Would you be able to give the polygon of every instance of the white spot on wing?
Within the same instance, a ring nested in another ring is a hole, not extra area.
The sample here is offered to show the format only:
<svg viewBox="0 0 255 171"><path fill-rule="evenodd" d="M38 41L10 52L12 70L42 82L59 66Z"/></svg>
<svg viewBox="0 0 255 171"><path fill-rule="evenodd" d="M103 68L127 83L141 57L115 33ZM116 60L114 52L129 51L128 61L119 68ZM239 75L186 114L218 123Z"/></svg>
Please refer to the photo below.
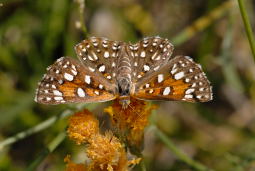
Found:
<svg viewBox="0 0 255 171"><path fill-rule="evenodd" d="M200 89L199 87L199 91L204 91L205 88L201 87Z"/></svg>
<svg viewBox="0 0 255 171"><path fill-rule="evenodd" d="M77 71L73 70L70 71L75 75L77 75Z"/></svg>
<svg viewBox="0 0 255 171"><path fill-rule="evenodd" d="M109 56L109 52L107 51L105 51L104 56L106 58L110 57Z"/></svg>
<svg viewBox="0 0 255 171"><path fill-rule="evenodd" d="M194 92L196 90L192 88L191 89L187 89L185 92L185 94L190 94Z"/></svg>
<svg viewBox="0 0 255 171"><path fill-rule="evenodd" d="M177 81L178 80L184 77L184 72L182 71L174 75L174 77Z"/></svg>
<svg viewBox="0 0 255 171"><path fill-rule="evenodd" d="M201 99L203 97L200 95L195 96L199 99Z"/></svg>
<svg viewBox="0 0 255 171"><path fill-rule="evenodd" d="M154 68L154 71L156 71L161 67L159 66L158 66Z"/></svg>
<svg viewBox="0 0 255 171"><path fill-rule="evenodd" d="M104 72L105 70L105 65L103 65L99 67L99 72Z"/></svg>
<svg viewBox="0 0 255 171"><path fill-rule="evenodd" d="M144 71L149 71L150 69L151 68L147 65L144 65Z"/></svg>
<svg viewBox="0 0 255 171"><path fill-rule="evenodd" d="M99 95L99 91L96 90L93 92L97 95Z"/></svg>
<svg viewBox="0 0 255 171"><path fill-rule="evenodd" d="M72 81L74 77L72 77L74 76L68 73L65 73L64 76L65 79L69 81Z"/></svg>
<svg viewBox="0 0 255 171"><path fill-rule="evenodd" d="M62 80L58 80L59 85L60 84L63 84L64 81Z"/></svg>
<svg viewBox="0 0 255 171"><path fill-rule="evenodd" d="M91 77L87 75L85 75L85 82L88 84L92 83L91 82Z"/></svg>
<svg viewBox="0 0 255 171"><path fill-rule="evenodd" d="M142 51L140 55L140 56L144 58L146 55L145 51Z"/></svg>
<svg viewBox="0 0 255 171"><path fill-rule="evenodd" d="M187 78L185 80L186 83L190 82L190 80L191 79Z"/></svg>
<svg viewBox="0 0 255 171"><path fill-rule="evenodd" d="M158 83L161 83L164 79L163 74L159 74L158 77Z"/></svg>
<svg viewBox="0 0 255 171"><path fill-rule="evenodd" d="M78 96L81 97L85 97L85 93L83 89L82 88L78 88L77 91Z"/></svg>
<svg viewBox="0 0 255 171"><path fill-rule="evenodd" d="M99 84L99 88L102 89L103 89L103 85L101 84Z"/></svg>
<svg viewBox="0 0 255 171"><path fill-rule="evenodd" d="M53 98L58 101L63 100L63 97L60 97L58 96Z"/></svg>
<svg viewBox="0 0 255 171"><path fill-rule="evenodd" d="M193 95L187 94L189 95L185 95L184 98L189 99L193 98Z"/></svg>
<svg viewBox="0 0 255 171"><path fill-rule="evenodd" d="M57 90L53 90L53 94L56 96L62 96L62 93L61 92Z"/></svg>
<svg viewBox="0 0 255 171"><path fill-rule="evenodd" d="M88 54L88 59L92 61L93 61L93 58L89 55Z"/></svg>
<svg viewBox="0 0 255 171"><path fill-rule="evenodd" d="M163 95L169 95L170 92L170 90L171 92L170 87L166 87L163 92Z"/></svg>
<svg viewBox="0 0 255 171"><path fill-rule="evenodd" d="M91 72L94 72L96 70L94 68L90 67L88 67Z"/></svg>
<svg viewBox="0 0 255 171"><path fill-rule="evenodd" d="M115 67L116 65L116 63L114 61L112 64L112 67Z"/></svg>

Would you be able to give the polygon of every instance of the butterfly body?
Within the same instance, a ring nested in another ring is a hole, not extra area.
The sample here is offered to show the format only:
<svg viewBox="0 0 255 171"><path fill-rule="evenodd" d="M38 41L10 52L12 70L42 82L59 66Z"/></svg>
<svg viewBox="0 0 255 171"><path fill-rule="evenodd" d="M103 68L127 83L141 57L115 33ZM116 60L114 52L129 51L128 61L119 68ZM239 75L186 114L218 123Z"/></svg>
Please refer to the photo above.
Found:
<svg viewBox="0 0 255 171"><path fill-rule="evenodd" d="M60 104L78 102L99 102L112 100L118 98L123 107L126 108L130 102L130 97L145 100L175 100L193 102L205 102L212 99L212 92L210 84L199 64L195 63L190 57L184 56L171 57L173 49L173 45L168 40L157 37L146 38L134 44L117 41L113 41L103 38L93 37L83 41L74 47L80 61L67 57L62 57L47 69L47 73L39 84L36 94L35 100L40 103L49 104Z"/></svg>

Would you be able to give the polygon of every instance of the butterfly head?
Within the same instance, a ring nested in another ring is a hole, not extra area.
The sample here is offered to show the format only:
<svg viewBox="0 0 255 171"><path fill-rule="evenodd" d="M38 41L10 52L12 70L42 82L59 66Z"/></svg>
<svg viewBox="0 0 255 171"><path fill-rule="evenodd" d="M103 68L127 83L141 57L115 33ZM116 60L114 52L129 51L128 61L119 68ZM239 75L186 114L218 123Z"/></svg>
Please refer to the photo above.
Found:
<svg viewBox="0 0 255 171"><path fill-rule="evenodd" d="M124 78L120 78L118 81L118 86L119 96L120 104L121 104L123 108L127 108L128 104L129 106L130 100L130 80L128 78L122 77Z"/></svg>

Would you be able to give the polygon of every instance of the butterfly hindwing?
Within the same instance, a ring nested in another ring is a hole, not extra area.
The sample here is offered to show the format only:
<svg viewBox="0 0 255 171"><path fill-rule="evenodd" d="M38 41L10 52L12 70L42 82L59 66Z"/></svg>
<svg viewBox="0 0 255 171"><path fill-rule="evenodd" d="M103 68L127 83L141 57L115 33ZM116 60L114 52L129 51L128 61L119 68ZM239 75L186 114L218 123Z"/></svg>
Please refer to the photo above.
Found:
<svg viewBox="0 0 255 171"><path fill-rule="evenodd" d="M55 63L47 68L47 72L44 76L42 80L39 84L36 93L35 101L45 104L60 104L78 102L95 102L113 100L116 96L115 87L109 84L107 80L102 79L98 81L98 74L91 72L82 65L77 60L67 57L63 57L58 59Z"/></svg>
<svg viewBox="0 0 255 171"><path fill-rule="evenodd" d="M177 56L169 61L169 63L161 68L150 76L142 78L141 82L137 83L135 87L135 91L133 95L136 98L146 100L177 100L193 102L199 101L200 102L204 102L208 101L212 99L212 92L211 87L209 81L202 70L201 66L193 61L192 58L185 56Z"/></svg>

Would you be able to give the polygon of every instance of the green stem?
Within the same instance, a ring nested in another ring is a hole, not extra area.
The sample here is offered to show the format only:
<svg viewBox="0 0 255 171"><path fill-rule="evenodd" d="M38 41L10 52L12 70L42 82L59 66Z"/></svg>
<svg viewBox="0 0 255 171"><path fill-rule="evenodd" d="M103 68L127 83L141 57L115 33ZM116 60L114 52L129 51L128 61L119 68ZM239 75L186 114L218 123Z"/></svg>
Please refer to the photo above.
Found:
<svg viewBox="0 0 255 171"><path fill-rule="evenodd" d="M81 27L81 28L83 32L85 40L86 39L88 38L88 34L87 29L85 23L84 13L85 7L85 0L76 0L79 6L79 15Z"/></svg>
<svg viewBox="0 0 255 171"><path fill-rule="evenodd" d="M65 131L60 133L49 143L49 145L48 146L44 148L35 160L31 163L27 169L27 171L31 171L36 170L37 167L48 155L49 154L55 150L61 143L65 139L66 135Z"/></svg>
<svg viewBox="0 0 255 171"><path fill-rule="evenodd" d="M192 159L180 150L166 135L155 126L153 126L155 133L159 139L163 142L172 153L182 161L184 162L195 169L201 171L206 171L211 170L202 164Z"/></svg>
<svg viewBox="0 0 255 171"><path fill-rule="evenodd" d="M239 7L240 9L240 13L241 13L245 28L246 32L249 42L250 46L254 59L255 61L255 41L251 26L251 24L250 24L247 12L246 12L243 0L238 0Z"/></svg>
<svg viewBox="0 0 255 171"><path fill-rule="evenodd" d="M144 160L144 159L143 157L140 163L140 165L141 171L146 171L146 166Z"/></svg>
<svg viewBox="0 0 255 171"><path fill-rule="evenodd" d="M146 166L144 160L144 159L143 155L140 151L139 154L136 156L142 159L141 160L139 164L140 168L141 171L146 171Z"/></svg>
<svg viewBox="0 0 255 171"><path fill-rule="evenodd" d="M59 120L66 117L71 115L72 113L73 115L73 111L69 110L65 110L65 111L60 114L59 114L48 119L35 126L31 128L16 134L16 135L13 136L6 139L1 142L0 143L0 150L4 148L6 146L14 143L31 135L41 131L47 128L55 123Z"/></svg>
<svg viewBox="0 0 255 171"><path fill-rule="evenodd" d="M68 107L71 109L68 109L59 114L52 117L42 122L35 126L24 131L20 132L15 135L8 138L0 142L0 151L6 146L14 143L31 135L41 131L49 127L58 121L75 113L75 111L80 110L81 110L86 107L88 110L92 110L96 108L98 105L98 103L95 103L91 104L76 104L75 107L71 108L71 106Z"/></svg>

